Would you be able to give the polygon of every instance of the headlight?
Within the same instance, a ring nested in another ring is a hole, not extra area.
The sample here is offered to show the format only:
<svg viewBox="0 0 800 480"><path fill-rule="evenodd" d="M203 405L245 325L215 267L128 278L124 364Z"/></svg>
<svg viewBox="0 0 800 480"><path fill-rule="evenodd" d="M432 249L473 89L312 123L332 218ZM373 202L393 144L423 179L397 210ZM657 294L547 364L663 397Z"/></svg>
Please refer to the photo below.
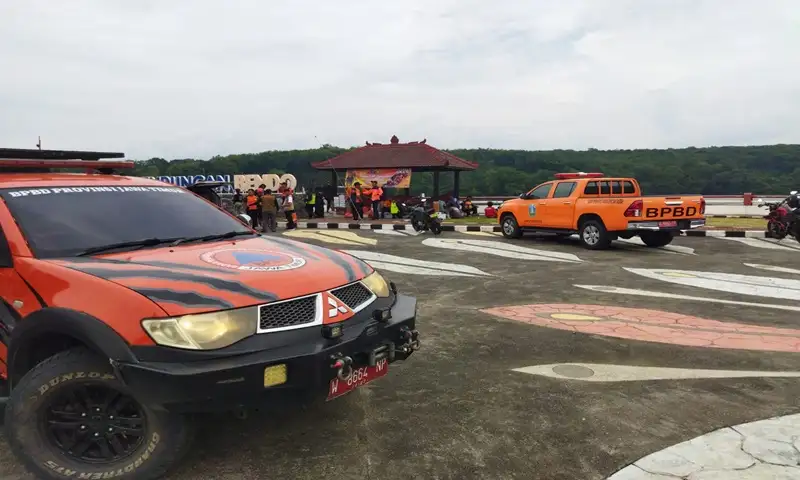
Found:
<svg viewBox="0 0 800 480"><path fill-rule="evenodd" d="M361 280L364 285L378 297L385 298L390 295L390 288L388 282L376 271Z"/></svg>
<svg viewBox="0 0 800 480"><path fill-rule="evenodd" d="M169 318L143 320L142 325L145 330L156 343L163 346L185 349L202 350L211 350L226 347L243 339L255 334L258 317L258 307L248 307L239 309Z"/></svg>

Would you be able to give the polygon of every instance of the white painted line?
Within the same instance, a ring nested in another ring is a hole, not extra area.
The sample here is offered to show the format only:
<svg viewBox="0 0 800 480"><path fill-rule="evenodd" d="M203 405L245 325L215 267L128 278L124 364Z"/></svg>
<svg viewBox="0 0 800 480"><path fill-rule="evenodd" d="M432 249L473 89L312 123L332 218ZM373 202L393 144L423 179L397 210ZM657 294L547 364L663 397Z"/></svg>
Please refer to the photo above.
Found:
<svg viewBox="0 0 800 480"><path fill-rule="evenodd" d="M778 240L770 238L763 238L762 241L778 246L780 246L791 249L796 250L800 250L800 243L797 242L797 240L790 236L788 236L781 240Z"/></svg>
<svg viewBox="0 0 800 480"><path fill-rule="evenodd" d="M789 300L800 300L800 280L713 272L675 270L663 269L645 269L622 267L627 271L644 277L676 284L701 288L737 294Z"/></svg>
<svg viewBox="0 0 800 480"><path fill-rule="evenodd" d="M606 480L654 480L658 479L725 480L791 480L800 478L800 452L798 439L800 435L800 413L723 428L672 446L642 458L611 476Z"/></svg>
<svg viewBox="0 0 800 480"><path fill-rule="evenodd" d="M386 235L401 236L406 236L405 234L400 231L394 230L390 230L381 229L377 230L374 230L374 233Z"/></svg>
<svg viewBox="0 0 800 480"><path fill-rule="evenodd" d="M423 245L450 250L456 250L488 254L508 258L527 260L561 262L578 263L583 261L574 254L533 249L503 242L486 240L434 238L427 238L422 243Z"/></svg>
<svg viewBox="0 0 800 480"><path fill-rule="evenodd" d="M538 365L513 369L513 371L552 378L590 382L616 382L670 380L727 378L751 378L782 377L787 378L800 377L800 371L763 371L719 370L674 368L604 364L571 363Z"/></svg>
<svg viewBox="0 0 800 480"><path fill-rule="evenodd" d="M784 273L796 274L800 274L800 270L786 267L774 266L760 264L756 264L744 263L745 266L747 266L758 269L769 271Z"/></svg>
<svg viewBox="0 0 800 480"><path fill-rule="evenodd" d="M647 250L649 250L666 253L673 253L691 255L695 255L693 248L675 245L669 245L662 247L647 247L645 243L638 237L634 237L630 239L617 239L618 242L639 246Z"/></svg>
<svg viewBox="0 0 800 480"><path fill-rule="evenodd" d="M474 267L466 265L448 263L425 261L410 258L391 255L372 251L358 250L342 250L343 252L361 259L376 269L381 269L403 274L437 276L460 276L464 277L487 276L493 276Z"/></svg>
<svg viewBox="0 0 800 480"><path fill-rule="evenodd" d="M501 235L503 234L494 232L478 231L465 231L461 233L467 234L472 236L493 237L503 236Z"/></svg>
<svg viewBox="0 0 800 480"><path fill-rule="evenodd" d="M347 230L343 230L331 229L322 231L320 230L309 230L295 229L283 232L283 235L288 236L293 238L315 240L333 244L348 245L377 245L377 239L362 237L355 233Z"/></svg>
<svg viewBox="0 0 800 480"><path fill-rule="evenodd" d="M714 237L724 240L732 241L744 244L745 245L757 248L775 250L787 250L791 251L791 248L764 241L766 239L750 238L728 237Z"/></svg>
<svg viewBox="0 0 800 480"><path fill-rule="evenodd" d="M699 297L662 292L601 285L577 285L576 283L575 287L598 292L609 293L631 296L641 296L657 298L667 298L679 300L696 301L723 304L773 309L789 311L800 311L800 307L772 304L766 304L751 302L728 300L710 297Z"/></svg>

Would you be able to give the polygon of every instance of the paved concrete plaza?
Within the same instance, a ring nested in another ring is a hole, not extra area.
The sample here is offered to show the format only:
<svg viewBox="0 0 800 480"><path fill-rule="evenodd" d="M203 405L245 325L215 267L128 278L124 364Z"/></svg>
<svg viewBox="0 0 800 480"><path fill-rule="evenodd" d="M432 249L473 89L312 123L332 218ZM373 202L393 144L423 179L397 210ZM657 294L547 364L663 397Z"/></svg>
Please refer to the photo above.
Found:
<svg viewBox="0 0 800 480"><path fill-rule="evenodd" d="M206 479L510 479L625 480L675 478L708 479L800 478L800 378L800 245L790 239L779 243L757 238L680 238L667 248L650 250L634 241L617 242L610 251L584 251L574 239L527 237L513 242L491 232L445 232L439 236L401 231L303 230L270 234L351 252L386 274L402 291L419 298L418 322L423 348L406 363L393 365L388 376L337 401L288 412L267 409L244 422L217 415L206 422L190 459L170 479L175 480ZM29 480L26 475L0 442L0 479Z"/></svg>

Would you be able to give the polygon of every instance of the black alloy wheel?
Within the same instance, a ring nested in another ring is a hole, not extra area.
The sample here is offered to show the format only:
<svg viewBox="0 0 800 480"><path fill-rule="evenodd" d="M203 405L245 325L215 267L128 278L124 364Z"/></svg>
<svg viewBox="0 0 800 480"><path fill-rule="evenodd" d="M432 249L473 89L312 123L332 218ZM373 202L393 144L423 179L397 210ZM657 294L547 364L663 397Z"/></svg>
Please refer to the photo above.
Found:
<svg viewBox="0 0 800 480"><path fill-rule="evenodd" d="M147 430L146 417L143 408L133 398L106 385L80 384L53 395L47 405L40 412L42 434L65 455L81 462L96 464L113 463L128 457L144 443Z"/></svg>

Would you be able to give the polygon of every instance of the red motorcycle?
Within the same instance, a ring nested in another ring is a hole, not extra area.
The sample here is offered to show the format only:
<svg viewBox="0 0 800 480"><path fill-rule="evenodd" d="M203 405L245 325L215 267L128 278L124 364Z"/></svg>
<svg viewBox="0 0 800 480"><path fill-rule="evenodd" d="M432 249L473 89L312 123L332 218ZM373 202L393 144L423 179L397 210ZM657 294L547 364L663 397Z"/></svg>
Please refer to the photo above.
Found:
<svg viewBox="0 0 800 480"><path fill-rule="evenodd" d="M764 207L768 207L769 213L762 218L767 219L767 236L774 239L781 240L791 233L794 235L794 217L792 204L798 204L797 191L792 191L787 198L779 202L765 202L759 198L758 205Z"/></svg>

